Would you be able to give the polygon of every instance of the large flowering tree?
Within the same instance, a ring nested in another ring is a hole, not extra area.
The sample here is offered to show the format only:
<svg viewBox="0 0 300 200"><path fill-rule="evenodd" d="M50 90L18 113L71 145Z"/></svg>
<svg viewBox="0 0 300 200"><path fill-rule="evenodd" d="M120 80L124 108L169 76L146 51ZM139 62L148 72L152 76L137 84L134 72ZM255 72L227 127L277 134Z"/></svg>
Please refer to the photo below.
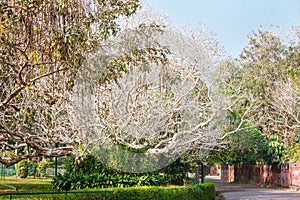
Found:
<svg viewBox="0 0 300 200"><path fill-rule="evenodd" d="M152 10L135 12L139 5L136 0L117 1L31 1L2 1L0 13L1 21L0 74L1 78L0 103L0 137L1 153L0 162L5 165L11 165L23 159L38 156L55 156L72 155L79 158L86 152L93 152L100 156L105 155L104 162L110 163L111 159L106 158L115 152L115 145L139 154L122 154L134 158L136 164L147 159L152 161L163 160L162 164L149 166L141 170L135 166L122 168L118 162L113 166L126 171L150 171L162 167L184 152L192 150L202 157L231 132L224 132L224 122L226 122L226 111L230 106L230 98L225 98L223 84L226 74L218 68L224 53L214 38L213 32L202 26L190 28L174 28Z"/></svg>

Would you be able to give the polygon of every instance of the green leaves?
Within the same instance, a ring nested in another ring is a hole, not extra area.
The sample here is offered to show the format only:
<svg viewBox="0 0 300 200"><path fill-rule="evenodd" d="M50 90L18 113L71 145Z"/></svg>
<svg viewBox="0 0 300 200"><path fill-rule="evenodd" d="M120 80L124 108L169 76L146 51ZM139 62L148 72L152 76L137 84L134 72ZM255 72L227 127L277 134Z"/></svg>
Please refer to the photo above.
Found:
<svg viewBox="0 0 300 200"><path fill-rule="evenodd" d="M31 165L33 164L29 161L27 160L24 160L20 161L17 165L17 176L21 178L26 178L28 175L29 171L29 167L33 166Z"/></svg>
<svg viewBox="0 0 300 200"><path fill-rule="evenodd" d="M268 147L267 155L269 156L269 163L277 163L279 164L284 162L286 157L287 151L283 142L281 138L277 135L274 134L269 136Z"/></svg>
<svg viewBox="0 0 300 200"><path fill-rule="evenodd" d="M39 162L38 165L37 170L40 176L43 177L46 175L46 170L48 166L49 168L49 163L45 160L43 160Z"/></svg>
<svg viewBox="0 0 300 200"><path fill-rule="evenodd" d="M265 154L267 147L267 142L257 127L253 127L233 134L226 138L226 142L228 143L225 147L221 148L217 148L211 152L211 157L209 161L213 163L217 162L223 164L233 164L239 162L264 162L266 158Z"/></svg>
<svg viewBox="0 0 300 200"><path fill-rule="evenodd" d="M299 92L299 61L299 46L283 37L275 30L259 30L250 36L248 44L243 50L238 61L224 65L229 72L229 77L226 81L226 85L225 90L228 95L234 94L237 100L232 108L235 113L229 116L229 130L234 129L240 121L239 117L242 116L250 101L253 100L253 111L248 113L244 118L251 122L247 125L254 125L258 128L251 129L232 135L228 142L234 141L242 145L232 144L227 147L237 160L260 161L271 163L279 163L289 159L286 153L287 148L294 143L297 129L296 125L295 98ZM296 41L300 36L295 34ZM243 148L236 148L239 146Z"/></svg>
<svg viewBox="0 0 300 200"><path fill-rule="evenodd" d="M156 186L165 185L166 181L162 176L158 175L144 175L140 176L132 174L133 175L123 174L125 175L119 174L115 174L97 173L85 175L81 174L66 173L62 175L61 174L54 178L52 182L54 188L61 190L75 190L91 188L104 188L119 187L124 188L122 187L143 186Z"/></svg>
<svg viewBox="0 0 300 200"><path fill-rule="evenodd" d="M91 154L87 154L83 159L79 165L75 165L74 159L70 157L66 165L66 173L60 174L56 177L54 177L52 183L54 188L61 190L73 190L89 188L101 188L120 187L143 186L159 186L164 185L168 182L164 177L158 174L130 174L124 173L111 169L104 165Z"/></svg>

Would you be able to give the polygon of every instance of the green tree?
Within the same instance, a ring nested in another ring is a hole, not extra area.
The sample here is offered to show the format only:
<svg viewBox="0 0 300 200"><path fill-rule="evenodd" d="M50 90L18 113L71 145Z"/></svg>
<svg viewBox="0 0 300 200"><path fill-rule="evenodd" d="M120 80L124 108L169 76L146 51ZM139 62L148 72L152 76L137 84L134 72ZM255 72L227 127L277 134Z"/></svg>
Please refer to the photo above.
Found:
<svg viewBox="0 0 300 200"><path fill-rule="evenodd" d="M299 94L297 86L297 79L295 76L299 70L299 47L292 43L288 43L271 31L259 31L259 33L253 35L249 40L249 44L243 51L241 55L241 79L240 83L243 89L254 96L256 99L257 111L254 118L262 129L262 134L266 136L276 134L283 138L286 147L292 142L294 141L296 131L295 127L297 120L295 109L295 97Z"/></svg>
<svg viewBox="0 0 300 200"><path fill-rule="evenodd" d="M262 100L266 99L270 95L270 90L275 88L276 84L286 81L286 66L282 63L284 62L285 50L286 50L281 39L270 31L259 30L258 33L254 33L249 39L248 45L244 48L240 56L242 68L241 66L242 75L241 84L243 88Z"/></svg>
<svg viewBox="0 0 300 200"><path fill-rule="evenodd" d="M208 158L208 162L210 163L229 164L233 164L241 162L255 163L256 162L264 162L268 159L267 155L268 147L268 143L264 137L262 136L260 130L256 127L248 128L245 130L237 132L227 137L224 141L225 145L220 147L216 147L210 154Z"/></svg>
<svg viewBox="0 0 300 200"><path fill-rule="evenodd" d="M299 46L297 42L299 39L299 34L294 34L296 42L287 41L277 35L275 31L260 30L249 37L249 43L243 50L238 60L227 62L219 69L226 70L228 75L222 86L228 96L233 97L234 106L228 116L228 122L225 128L226 132L230 132L240 125L243 130L231 134L224 140L226 152L226 154L222 153L225 148L218 148L213 153L212 158L222 163L233 163L239 161L246 161L251 162L260 161L269 163L276 162L282 162L288 158L282 154L291 146L295 143L297 136L297 116L295 108L295 98L299 93L299 80L297 75L299 70ZM253 109L245 114L245 109L251 104ZM246 123L241 124L240 122L243 118ZM274 140L275 136L281 140Z"/></svg>
<svg viewBox="0 0 300 200"><path fill-rule="evenodd" d="M46 170L48 166L49 168L49 164L46 159L43 159L43 160L39 162L37 167L37 171L39 175L40 176L45 177L46 175Z"/></svg>
<svg viewBox="0 0 300 200"><path fill-rule="evenodd" d="M31 167L33 163L27 160L24 160L20 161L17 165L16 172L17 170L17 176L21 178L27 178L27 177L29 174L29 167Z"/></svg>
<svg viewBox="0 0 300 200"><path fill-rule="evenodd" d="M286 149L295 142L297 135L297 125L298 121L295 106L295 102L296 98L299 94L298 79L296 75L299 73L299 46L295 43L286 40L278 35L275 31L259 30L258 33L254 33L249 39L249 44L246 46L241 54L238 67L234 75L234 79L233 86L240 88L240 94L245 94L250 98L255 100L255 107L257 109L248 116L250 120L258 126L262 134L270 145L275 143L271 138L275 135L282 139L282 143ZM267 163L271 161L278 162L282 159L266 158ZM270 152L276 153L274 148L273 150L269 144L268 152L271 157L276 155L271 156ZM299 35L294 34L296 41L299 40ZM239 108L244 104L238 104Z"/></svg>

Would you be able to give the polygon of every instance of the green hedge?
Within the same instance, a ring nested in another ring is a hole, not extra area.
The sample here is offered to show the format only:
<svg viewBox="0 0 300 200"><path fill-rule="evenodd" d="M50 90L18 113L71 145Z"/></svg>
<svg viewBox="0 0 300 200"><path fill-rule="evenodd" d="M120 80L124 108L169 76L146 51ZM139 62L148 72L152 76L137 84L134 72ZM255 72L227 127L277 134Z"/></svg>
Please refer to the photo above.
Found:
<svg viewBox="0 0 300 200"><path fill-rule="evenodd" d="M179 188L145 188L131 189L127 189L117 190L110 193L107 193L107 198L105 199L116 200L120 200L118 199L127 200L148 200L152 199L163 200L196 200L201 199L201 197L203 193L200 188L192 187L183 187Z"/></svg>
<svg viewBox="0 0 300 200"><path fill-rule="evenodd" d="M199 187L202 192L203 190L203 199L206 200L214 200L216 197L216 193L215 184L213 182L207 181L202 184L195 185L197 186L195 187Z"/></svg>
<svg viewBox="0 0 300 200"><path fill-rule="evenodd" d="M122 188L124 189L119 188L103 190L83 190L71 192L56 192L52 194L42 194L44 193L36 194L31 194L19 193L19 195L13 195L12 199L29 199L27 200L41 199L48 200L61 199L76 200L74 199L87 200L91 200L95 199L100 200L120 200L118 199L127 200L184 200L214 200L216 195L215 190L214 184L210 182L206 182L206 183L198 185L195 187L178 187L174 188L170 187L142 187ZM0 195L0 199L5 198L5 196Z"/></svg>

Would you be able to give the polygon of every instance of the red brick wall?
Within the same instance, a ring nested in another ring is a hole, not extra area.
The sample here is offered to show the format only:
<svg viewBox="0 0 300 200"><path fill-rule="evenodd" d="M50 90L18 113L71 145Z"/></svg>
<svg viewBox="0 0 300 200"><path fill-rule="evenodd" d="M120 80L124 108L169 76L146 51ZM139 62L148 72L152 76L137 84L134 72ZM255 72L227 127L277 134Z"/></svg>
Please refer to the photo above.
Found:
<svg viewBox="0 0 300 200"><path fill-rule="evenodd" d="M234 182L234 167L232 164L231 166L227 165L222 165L221 168L221 182L227 183Z"/></svg>
<svg viewBox="0 0 300 200"><path fill-rule="evenodd" d="M218 174L218 167L216 166L210 166L210 168L209 175L213 176L217 176Z"/></svg>
<svg viewBox="0 0 300 200"><path fill-rule="evenodd" d="M280 176L281 182L281 186L283 187L287 187L291 186L291 174L290 176L291 169L289 164L283 164L281 170L281 178Z"/></svg>
<svg viewBox="0 0 300 200"><path fill-rule="evenodd" d="M261 184L265 185L274 186L280 186L280 181L281 171L280 167L276 166L266 165L261 165L259 164L256 166L261 168L260 172L261 171L262 172L261 177Z"/></svg>
<svg viewBox="0 0 300 200"><path fill-rule="evenodd" d="M246 163L241 163L235 166L230 166L222 165L221 170L221 178L222 182L233 182L233 181L241 183L251 183L276 187L286 187L295 186L300 187L300 162L298 163L283 164L282 166L272 166L259 164L251 165Z"/></svg>
<svg viewBox="0 0 300 200"><path fill-rule="evenodd" d="M292 163L290 164L290 168L291 184L292 186L296 186L300 187L300 162L296 163Z"/></svg>

